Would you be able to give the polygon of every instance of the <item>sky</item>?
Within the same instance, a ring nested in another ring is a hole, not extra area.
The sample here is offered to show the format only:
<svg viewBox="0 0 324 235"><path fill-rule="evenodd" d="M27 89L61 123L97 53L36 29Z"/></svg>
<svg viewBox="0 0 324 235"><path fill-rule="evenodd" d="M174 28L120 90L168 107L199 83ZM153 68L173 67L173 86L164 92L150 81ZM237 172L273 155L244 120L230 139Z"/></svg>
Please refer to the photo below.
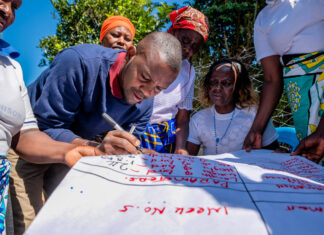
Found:
<svg viewBox="0 0 324 235"><path fill-rule="evenodd" d="M23 71L24 79L27 86L39 76L46 68L38 66L42 57L42 52L38 45L42 38L55 34L58 21L53 18L52 14L54 10L50 0L23 0L21 7L16 12L16 18L14 23L2 33L1 38L11 44L14 48L20 52L20 56L16 60L21 64ZM172 4L175 0L167 0L167 4ZM178 4L184 1L176 1ZM160 1L152 1L156 3Z"/></svg>
<svg viewBox="0 0 324 235"><path fill-rule="evenodd" d="M17 50L20 52L20 56L16 60L21 64L26 85L30 84L34 80L35 80L46 67L39 67L38 65L42 57L42 52L38 45L42 38L55 34L57 22L50 13L55 11L49 0L23 0L21 7L16 12L16 18L13 24L6 29L2 34L2 38L13 46Z"/></svg>

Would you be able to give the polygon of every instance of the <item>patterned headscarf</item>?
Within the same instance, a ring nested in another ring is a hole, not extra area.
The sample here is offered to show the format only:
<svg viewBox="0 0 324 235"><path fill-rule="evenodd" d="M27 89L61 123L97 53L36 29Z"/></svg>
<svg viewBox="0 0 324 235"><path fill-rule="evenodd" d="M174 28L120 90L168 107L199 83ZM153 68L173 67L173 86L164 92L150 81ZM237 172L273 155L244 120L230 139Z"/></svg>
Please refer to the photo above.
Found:
<svg viewBox="0 0 324 235"><path fill-rule="evenodd" d="M188 6L174 11L169 14L169 15L172 25L168 31L169 32L170 32L174 29L190 29L195 31L202 35L204 39L204 41L206 41L209 33L209 27L208 18L202 13L194 8L190 7L192 6Z"/></svg>
<svg viewBox="0 0 324 235"><path fill-rule="evenodd" d="M128 29L131 34L132 38L133 39L134 39L135 33L135 28L131 21L127 18L122 16L111 16L104 21L102 26L101 28L100 37L100 41L102 41L104 37L110 29L120 26L123 26Z"/></svg>

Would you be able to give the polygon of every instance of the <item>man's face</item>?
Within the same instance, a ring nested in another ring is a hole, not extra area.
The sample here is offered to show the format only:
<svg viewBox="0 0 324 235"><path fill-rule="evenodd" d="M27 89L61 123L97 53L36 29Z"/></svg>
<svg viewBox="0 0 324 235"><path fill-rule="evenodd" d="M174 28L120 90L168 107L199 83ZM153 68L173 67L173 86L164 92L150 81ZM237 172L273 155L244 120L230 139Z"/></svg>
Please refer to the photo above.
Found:
<svg viewBox="0 0 324 235"><path fill-rule="evenodd" d="M15 16L15 10L19 8L21 4L22 1L20 0L0 0L0 32L4 31L4 30L14 22Z"/></svg>
<svg viewBox="0 0 324 235"><path fill-rule="evenodd" d="M142 101L142 100L154 97L161 91L165 89L174 81L177 76L177 73L171 70L167 64L163 61L161 59L158 53L154 53L144 52L144 53L134 55L123 68L121 72L119 81L120 85L124 98L128 104L132 105Z"/></svg>
<svg viewBox="0 0 324 235"><path fill-rule="evenodd" d="M122 26L118 26L109 30L104 37L102 41L102 45L109 48L118 49L123 49L127 50L132 44L132 36L130 32L126 27Z"/></svg>

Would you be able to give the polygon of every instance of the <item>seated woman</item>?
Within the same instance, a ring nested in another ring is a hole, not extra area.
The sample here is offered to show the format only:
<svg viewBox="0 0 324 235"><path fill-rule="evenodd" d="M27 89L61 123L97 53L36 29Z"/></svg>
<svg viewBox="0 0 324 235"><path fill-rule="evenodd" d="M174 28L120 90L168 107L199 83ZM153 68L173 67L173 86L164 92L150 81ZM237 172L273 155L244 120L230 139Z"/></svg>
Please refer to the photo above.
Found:
<svg viewBox="0 0 324 235"><path fill-rule="evenodd" d="M145 132L141 139L141 146L161 153L166 153L187 154L185 148L186 140L188 136L190 112L192 109L192 103L194 92L195 71L189 61L192 56L197 53L203 44L207 39L209 30L207 17L199 11L189 6L177 10L170 13L170 18L172 25L168 31L180 41L182 49L182 57L183 59L180 72L175 81L167 88L154 97L153 111L149 125L147 125Z"/></svg>
<svg viewBox="0 0 324 235"><path fill-rule="evenodd" d="M111 16L104 21L102 27L101 26L100 39L101 45L105 47L116 49L123 49L127 50L132 44L135 34L135 28L131 21L127 18L122 16Z"/></svg>
<svg viewBox="0 0 324 235"><path fill-rule="evenodd" d="M186 147L190 155L197 155L201 144L202 145L204 155L218 154L236 151L242 149L244 139L250 129L257 111L257 97L253 89L251 81L248 76L248 72L242 63L233 59L223 59L216 62L212 65L203 82L203 100L213 105L196 113L190 120L189 129L189 136L187 142ZM275 149L278 145L277 139L278 135L271 121L270 121L262 136L262 147L270 149Z"/></svg>

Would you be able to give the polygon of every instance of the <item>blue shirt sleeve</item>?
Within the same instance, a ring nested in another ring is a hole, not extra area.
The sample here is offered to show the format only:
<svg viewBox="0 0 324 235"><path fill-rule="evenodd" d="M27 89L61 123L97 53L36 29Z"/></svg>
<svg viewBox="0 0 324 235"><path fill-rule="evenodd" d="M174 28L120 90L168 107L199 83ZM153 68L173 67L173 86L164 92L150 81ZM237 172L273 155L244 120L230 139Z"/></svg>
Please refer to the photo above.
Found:
<svg viewBox="0 0 324 235"><path fill-rule="evenodd" d="M68 48L59 53L55 58L50 67L44 72L41 75L38 79L45 81L41 91L40 97L33 104L33 109L38 121L39 127L42 130L55 140L70 142L80 136L78 136L70 130L75 117L79 111L82 98L84 80L83 65L82 60L78 53L72 49Z"/></svg>

